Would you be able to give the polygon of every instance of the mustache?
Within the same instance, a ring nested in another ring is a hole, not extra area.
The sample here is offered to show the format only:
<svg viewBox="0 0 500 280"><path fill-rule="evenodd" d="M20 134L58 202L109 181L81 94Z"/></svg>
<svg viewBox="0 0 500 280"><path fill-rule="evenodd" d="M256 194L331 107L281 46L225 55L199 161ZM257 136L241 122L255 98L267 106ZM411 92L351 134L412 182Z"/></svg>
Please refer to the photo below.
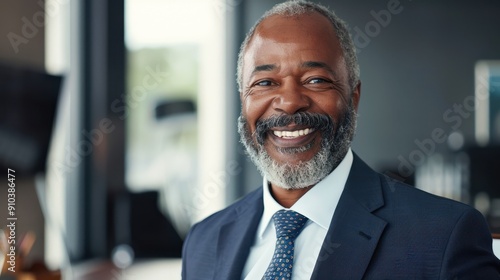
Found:
<svg viewBox="0 0 500 280"><path fill-rule="evenodd" d="M271 129L275 127L281 127L286 126L294 122L296 125L305 126L321 131L324 133L333 133L333 129L335 124L331 117L327 115L315 113L305 112L299 112L292 115L275 115L265 119L258 120L256 123L256 129L254 133L257 141L261 145L263 146L266 135L269 131Z"/></svg>

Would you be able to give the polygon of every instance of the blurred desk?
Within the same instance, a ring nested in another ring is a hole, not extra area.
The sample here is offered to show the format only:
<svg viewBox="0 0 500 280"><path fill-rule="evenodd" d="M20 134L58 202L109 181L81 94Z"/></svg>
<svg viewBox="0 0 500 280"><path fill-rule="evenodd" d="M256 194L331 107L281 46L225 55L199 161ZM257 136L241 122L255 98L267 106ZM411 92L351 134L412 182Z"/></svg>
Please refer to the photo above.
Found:
<svg viewBox="0 0 500 280"><path fill-rule="evenodd" d="M131 266L123 271L123 278L119 278L119 280L138 279L158 280L163 279L180 280L181 278L182 263L181 259L161 259L159 260L152 260L138 261Z"/></svg>
<svg viewBox="0 0 500 280"><path fill-rule="evenodd" d="M69 279L74 280L89 280L93 279L98 280L111 279L115 279L114 274L120 274L120 269L116 268L111 261L107 260L92 260L72 265L71 269L66 272L63 272L63 280Z"/></svg>
<svg viewBox="0 0 500 280"><path fill-rule="evenodd" d="M97 260L75 265L72 268L72 272L73 278L67 280L141 280L143 279L154 280L158 279L181 280L181 259L150 259L148 260L138 260L131 266L123 270L115 267L111 261L107 260Z"/></svg>

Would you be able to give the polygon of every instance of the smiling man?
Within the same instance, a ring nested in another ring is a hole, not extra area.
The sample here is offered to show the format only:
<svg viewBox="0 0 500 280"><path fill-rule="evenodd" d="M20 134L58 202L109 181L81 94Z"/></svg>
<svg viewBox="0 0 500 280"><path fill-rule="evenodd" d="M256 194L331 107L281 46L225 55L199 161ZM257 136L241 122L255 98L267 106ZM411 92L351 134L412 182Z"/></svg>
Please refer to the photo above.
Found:
<svg viewBox="0 0 500 280"><path fill-rule="evenodd" d="M350 147L356 125L356 116L361 90L355 49L344 22L323 6L308 2L292 1L277 5L265 14L248 33L241 47L238 64L238 81L243 112L238 120L239 133L250 157L264 177L263 186L234 204L193 226L185 242L183 253L183 279L427 279L500 279L499 260L492 254L490 233L482 215L469 206L425 193L375 172L351 151Z"/></svg>

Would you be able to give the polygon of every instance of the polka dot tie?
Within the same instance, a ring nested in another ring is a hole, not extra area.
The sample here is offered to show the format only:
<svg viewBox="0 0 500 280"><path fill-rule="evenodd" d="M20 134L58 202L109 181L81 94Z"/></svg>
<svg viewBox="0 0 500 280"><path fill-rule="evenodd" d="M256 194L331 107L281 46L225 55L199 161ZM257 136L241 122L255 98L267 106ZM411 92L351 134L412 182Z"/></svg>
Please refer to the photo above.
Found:
<svg viewBox="0 0 500 280"><path fill-rule="evenodd" d="M275 225L277 240L273 257L264 275L263 280L290 280L292 275L292 271L294 256L294 242L296 238L302 230L307 220L307 218L297 212L290 210L280 210L273 215L273 220Z"/></svg>

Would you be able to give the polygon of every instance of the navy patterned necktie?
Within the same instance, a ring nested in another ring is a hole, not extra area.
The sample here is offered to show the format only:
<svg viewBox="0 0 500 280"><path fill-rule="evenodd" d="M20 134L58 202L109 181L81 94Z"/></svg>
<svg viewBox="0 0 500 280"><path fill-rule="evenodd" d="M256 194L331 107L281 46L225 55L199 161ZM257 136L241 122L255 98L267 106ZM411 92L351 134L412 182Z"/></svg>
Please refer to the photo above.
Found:
<svg viewBox="0 0 500 280"><path fill-rule="evenodd" d="M292 275L293 262L294 258L294 243L296 238L302 230L307 220L307 218L297 212L290 210L281 210L272 215L276 230L276 237L277 237L275 249L272 259L263 277L263 280L290 280Z"/></svg>

